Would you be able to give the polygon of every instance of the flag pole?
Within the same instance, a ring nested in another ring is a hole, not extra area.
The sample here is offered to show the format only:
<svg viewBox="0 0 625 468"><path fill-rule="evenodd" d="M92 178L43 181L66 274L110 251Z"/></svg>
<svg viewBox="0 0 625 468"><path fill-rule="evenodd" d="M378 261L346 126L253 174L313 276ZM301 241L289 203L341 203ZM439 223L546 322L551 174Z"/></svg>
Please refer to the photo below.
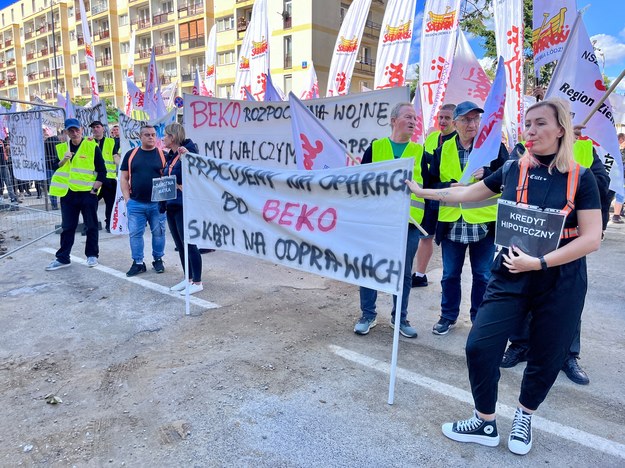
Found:
<svg viewBox="0 0 625 468"><path fill-rule="evenodd" d="M594 114L602 105L618 85L625 76L625 69L620 73L620 74L614 81L601 99L597 103L592 109L587 117L583 121L581 124L582 127L586 126L586 125Z"/></svg>

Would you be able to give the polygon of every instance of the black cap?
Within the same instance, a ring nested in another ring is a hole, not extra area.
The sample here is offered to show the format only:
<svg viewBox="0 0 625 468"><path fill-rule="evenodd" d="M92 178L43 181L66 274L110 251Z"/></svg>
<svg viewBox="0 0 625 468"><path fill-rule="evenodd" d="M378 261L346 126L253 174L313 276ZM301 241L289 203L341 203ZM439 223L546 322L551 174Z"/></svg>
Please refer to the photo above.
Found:
<svg viewBox="0 0 625 468"><path fill-rule="evenodd" d="M94 126L99 125L104 127L104 125L101 121L97 120L90 123L89 127L93 128Z"/></svg>

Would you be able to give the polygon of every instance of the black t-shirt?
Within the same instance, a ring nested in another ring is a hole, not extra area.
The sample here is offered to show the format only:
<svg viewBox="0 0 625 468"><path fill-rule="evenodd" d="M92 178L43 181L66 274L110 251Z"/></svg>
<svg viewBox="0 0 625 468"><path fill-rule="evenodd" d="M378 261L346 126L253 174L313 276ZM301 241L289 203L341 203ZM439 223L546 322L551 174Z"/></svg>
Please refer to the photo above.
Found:
<svg viewBox="0 0 625 468"><path fill-rule="evenodd" d="M113 153L112 151L112 155L119 154L120 150L119 139L117 139L113 138L114 142ZM108 137L105 137L100 140L95 140L99 147L102 152L103 150L105 139Z"/></svg>
<svg viewBox="0 0 625 468"><path fill-rule="evenodd" d="M541 165L529 170L527 203L542 208L563 209L566 205L566 200L568 173L562 174L554 168L549 175L548 167ZM575 207L567 217L565 223L565 228L572 228L577 226L577 210L601 209L601 205L598 187L593 173L589 170L585 170L580 178L574 201ZM484 179L485 185L495 193L502 193L502 200L517 201L516 188L519 176L519 167L516 161L510 166L506 176L506 182L502 181L503 173L502 167ZM552 161L554 156L547 156L537 157L541 163L548 165Z"/></svg>
<svg viewBox="0 0 625 468"><path fill-rule="evenodd" d="M161 177L163 173L163 162L160 157L158 150L155 148L151 150L144 150L140 148L132 159L129 176L130 180L130 198L137 201L146 202L151 202L152 188L152 179ZM130 156L134 149L127 152L120 167L120 171L129 171L128 164Z"/></svg>

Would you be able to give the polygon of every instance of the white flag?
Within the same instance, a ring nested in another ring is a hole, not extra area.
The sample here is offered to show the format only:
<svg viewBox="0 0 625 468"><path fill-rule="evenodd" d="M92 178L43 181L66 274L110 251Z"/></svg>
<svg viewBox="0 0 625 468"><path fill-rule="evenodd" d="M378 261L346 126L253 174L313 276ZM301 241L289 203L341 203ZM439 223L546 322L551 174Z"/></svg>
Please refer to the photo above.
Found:
<svg viewBox="0 0 625 468"><path fill-rule="evenodd" d="M163 116L167 113L165 105L162 97L155 58L155 49L152 47L151 58L148 67L148 71L144 99L144 105L143 110L148 113L151 119L157 119Z"/></svg>
<svg viewBox="0 0 625 468"><path fill-rule="evenodd" d="M208 97L216 97L216 62L217 58L216 39L216 26L213 25L210 31L207 45L205 63L206 68L205 72L204 81Z"/></svg>
<svg viewBox="0 0 625 468"><path fill-rule="evenodd" d="M501 135L506 97L506 78L503 58L500 57L498 63L496 74L493 84L484 107L484 111L478 131L473 143L473 147L467 164L460 182L466 184L470 182L471 176L476 170L487 165L498 156L501 143Z"/></svg>
<svg viewBox="0 0 625 468"><path fill-rule="evenodd" d="M576 0L534 0L533 5L533 18L532 45L534 57L534 66L536 78L540 76L540 68L548 63L559 60L565 44L576 16Z"/></svg>
<svg viewBox="0 0 625 468"><path fill-rule="evenodd" d="M245 91L246 89L249 93L251 90L250 58L252 50L252 37L251 28L248 27L245 33L241 48L240 47L235 77L234 94L233 99L242 100L246 100L246 95Z"/></svg>
<svg viewBox="0 0 625 468"><path fill-rule="evenodd" d="M426 133L435 125L436 117L443 103L453 59L457 33L460 8L460 0L426 0L421 39L419 75L419 81L424 127Z"/></svg>
<svg viewBox="0 0 625 468"><path fill-rule="evenodd" d="M269 33L267 11L267 0L255 0L248 30L251 34L251 52L250 61L251 93L257 101L263 101L266 89L267 76L269 72Z"/></svg>
<svg viewBox="0 0 625 468"><path fill-rule="evenodd" d="M311 62L308 68L307 78L304 81L304 88L300 94L300 99L304 100L309 99L315 99L319 97L319 85L315 69L313 63Z"/></svg>
<svg viewBox="0 0 625 468"><path fill-rule="evenodd" d="M291 92L288 96L291 112L291 122L297 167L301 170L317 170L342 167L346 167L348 158L345 148L323 125L301 101Z"/></svg>
<svg viewBox="0 0 625 468"><path fill-rule="evenodd" d="M351 79L367 17L370 8L371 0L354 0L348 10L342 23L332 55L332 59L329 71L327 93L328 97L348 94L350 87Z"/></svg>
<svg viewBox="0 0 625 468"><path fill-rule="evenodd" d="M581 124L587 117L596 104L604 95L606 90L594 50L583 21L579 13L560 60L555 69L548 89L545 98L558 97L569 101L573 117L573 124ZM592 116L588 122L583 132L586 136L592 139L598 154L602 157L610 178L610 189L623 195L623 166L618 143L611 104L607 99Z"/></svg>
<svg viewBox="0 0 625 468"><path fill-rule="evenodd" d="M162 88L162 95L166 108L169 109L174 106L174 102L176 95L178 81L176 78L172 83Z"/></svg>
<svg viewBox="0 0 625 468"><path fill-rule="evenodd" d="M458 40L452 66L444 99L444 104L457 104L464 101L469 100L475 103L480 107L483 108L491 88L491 84L489 79L477 59L462 30L458 31Z"/></svg>
<svg viewBox="0 0 625 468"><path fill-rule="evenodd" d="M131 103L131 108L139 110L144 110L144 104L145 94L135 84L131 78L127 78L126 83L127 84L128 96Z"/></svg>
<svg viewBox="0 0 625 468"><path fill-rule="evenodd" d="M89 29L87 17L83 0L79 0L79 4L84 44L85 48L85 59L87 66L90 86L92 93L92 105L99 103L99 92L97 80L95 59L91 36Z"/></svg>
<svg viewBox="0 0 625 468"><path fill-rule="evenodd" d="M413 31L416 0L390 0L385 10L377 51L374 89L381 89L404 85Z"/></svg>
<svg viewBox="0 0 625 468"><path fill-rule="evenodd" d="M132 80L134 85L134 65L135 43L136 41L134 29L131 34L129 45L128 55L128 59L127 78ZM130 116L132 111L132 101L128 87L125 98L124 111L126 115Z"/></svg>
<svg viewBox="0 0 625 468"><path fill-rule="evenodd" d="M523 67L524 59L523 55L524 39L523 12L523 0L495 0L493 5L494 9L495 31L497 55L504 58L508 87L505 111L506 129L508 136L508 141L511 147L517 144L524 129L524 112Z"/></svg>
<svg viewBox="0 0 625 468"><path fill-rule="evenodd" d="M415 112L417 117L416 122L411 141L421 144L423 144L425 135L423 123L423 115L421 105L421 100L419 87L417 86L415 89L415 95L412 102Z"/></svg>

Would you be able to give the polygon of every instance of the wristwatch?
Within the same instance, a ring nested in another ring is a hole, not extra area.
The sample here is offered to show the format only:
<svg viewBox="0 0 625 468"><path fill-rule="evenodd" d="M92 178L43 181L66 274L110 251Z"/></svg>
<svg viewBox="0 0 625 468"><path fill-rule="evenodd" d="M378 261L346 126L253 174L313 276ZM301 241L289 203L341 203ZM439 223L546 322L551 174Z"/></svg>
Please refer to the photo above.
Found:
<svg viewBox="0 0 625 468"><path fill-rule="evenodd" d="M540 256L539 259L541 266L541 270L545 271L548 270L548 266L543 256Z"/></svg>
<svg viewBox="0 0 625 468"><path fill-rule="evenodd" d="M95 187L92 187L91 191L89 192L92 194L97 195L98 191L99 190L95 189Z"/></svg>

